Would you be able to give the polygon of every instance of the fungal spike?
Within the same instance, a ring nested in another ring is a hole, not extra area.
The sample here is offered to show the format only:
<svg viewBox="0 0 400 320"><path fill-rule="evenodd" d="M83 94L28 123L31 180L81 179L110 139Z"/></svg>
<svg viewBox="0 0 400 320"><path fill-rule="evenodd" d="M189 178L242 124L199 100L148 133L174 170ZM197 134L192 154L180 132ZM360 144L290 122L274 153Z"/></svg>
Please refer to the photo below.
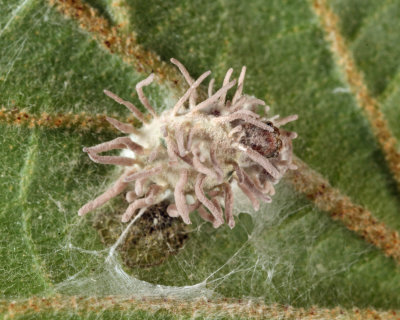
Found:
<svg viewBox="0 0 400 320"><path fill-rule="evenodd" d="M192 148L193 138L196 132L194 128L190 128L188 136L187 147L188 151L189 150Z"/></svg>
<svg viewBox="0 0 400 320"><path fill-rule="evenodd" d="M246 71L246 67L244 65L241 70L241 71L238 82L238 86L236 91L232 100L232 104L234 104L238 101L236 100L242 96L242 94L243 88L245 75Z"/></svg>
<svg viewBox="0 0 400 320"><path fill-rule="evenodd" d="M190 113L199 111L200 110L209 106L214 103L224 94L236 84L236 80L233 80L221 88L213 95L190 110Z"/></svg>
<svg viewBox="0 0 400 320"><path fill-rule="evenodd" d="M167 208L167 213L170 217L175 218L175 217L179 217L179 215L178 211L176 207L176 204L170 204Z"/></svg>
<svg viewBox="0 0 400 320"><path fill-rule="evenodd" d="M243 183L238 183L239 188L243 191L244 194L248 197L252 204L254 210L257 211L258 211L260 207L260 203L256 195Z"/></svg>
<svg viewBox="0 0 400 320"><path fill-rule="evenodd" d="M119 178L112 187L96 198L83 206L78 210L78 216L82 216L95 209L101 206L124 191L126 188L128 184L124 181L124 177L128 174L126 173Z"/></svg>
<svg viewBox="0 0 400 320"><path fill-rule="evenodd" d="M136 201L137 195L135 191L128 191L126 194L126 201L129 203L133 202L135 199Z"/></svg>
<svg viewBox="0 0 400 320"><path fill-rule="evenodd" d="M184 169L180 173L179 179L175 187L174 194L176 206L179 214L182 218L185 223L187 224L191 224L191 222L189 216L189 209L186 203L186 201L184 191L186 184L188 180L188 171Z"/></svg>
<svg viewBox="0 0 400 320"><path fill-rule="evenodd" d="M211 213L217 221L218 223L222 224L223 222L222 218L218 209L212 201L208 199L204 193L203 188L203 184L206 177L206 175L200 173L197 176L195 184L195 193L198 199Z"/></svg>
<svg viewBox="0 0 400 320"><path fill-rule="evenodd" d="M237 115L243 114L250 117L255 119L259 119L260 117L261 116L256 113L250 110L244 109L245 110L241 109L243 110L239 110L234 113L234 115L239 114Z"/></svg>
<svg viewBox="0 0 400 320"><path fill-rule="evenodd" d="M226 86L229 82L231 76L233 72L233 70L231 67L227 72L223 81L223 86ZM219 101L221 104L225 105L226 93L228 92L226 91L220 96Z"/></svg>
<svg viewBox="0 0 400 320"><path fill-rule="evenodd" d="M238 144L237 147L239 150L244 151L247 156L252 160L257 163L266 170L268 174L269 174L275 179L280 179L280 174L277 169L273 166L269 160L256 151L240 144Z"/></svg>
<svg viewBox="0 0 400 320"><path fill-rule="evenodd" d="M179 154L182 158L183 157L185 156L187 152L184 145L184 131L182 127L182 125L181 125L177 127L175 133L175 137Z"/></svg>
<svg viewBox="0 0 400 320"><path fill-rule="evenodd" d="M225 205L225 219L231 229L235 226L235 223L233 215L234 198L232 189L229 183L225 183L223 184L224 188L225 197L224 201Z"/></svg>
<svg viewBox="0 0 400 320"><path fill-rule="evenodd" d="M171 58L170 61L179 68L180 71L189 85L191 87L194 81L187 70L183 65L182 63L181 63L177 60L173 58ZM196 104L197 93L195 89L191 94L189 98L189 106L192 107Z"/></svg>
<svg viewBox="0 0 400 320"><path fill-rule="evenodd" d="M295 132L287 132L286 136L292 140L297 138L298 136L299 135Z"/></svg>
<svg viewBox="0 0 400 320"><path fill-rule="evenodd" d="M158 115L150 104L143 92L143 87L150 84L154 78L153 74L136 85L139 99L151 116L144 115L131 103L106 90L103 92L117 102L124 105L144 124L138 130L131 125L111 118L106 119L116 128L129 136L121 137L83 150L96 162L121 166L122 174L115 184L104 193L81 208L78 213L82 215L99 207L109 200L127 189L126 198L129 205L121 220L127 222L132 218L136 211L168 199L171 203L166 209L169 217L181 217L185 223L190 224L190 212L197 210L200 217L217 228L226 222L231 229L235 224L233 213L234 201L235 196L231 184L236 182L241 191L249 198L255 210L259 209L260 201L269 202L275 191L273 184L277 183L288 169L292 170L296 168L292 161L292 141L298 134L282 129L283 125L297 119L297 114L280 119L276 117L264 118L256 113L256 105L261 105L268 109L264 101L242 94L246 67L242 68L232 102L226 100L227 92L236 85L236 79L231 80L233 69L228 69L221 88L213 93L214 79L208 84L208 97L196 105L197 89L211 71L204 72L198 79L194 80L186 69L179 61L172 58L171 62L177 66L189 85L188 89L172 108ZM98 154L115 149L123 149L124 153L118 156L102 156ZM190 109L182 108L188 100ZM192 204L187 203L186 198L195 200Z"/></svg>
<svg viewBox="0 0 400 320"><path fill-rule="evenodd" d="M146 198L141 198L143 199L137 199L130 204L123 215L122 216L121 221L124 222L128 222L132 217L136 210L141 209L148 206L146 202Z"/></svg>
<svg viewBox="0 0 400 320"><path fill-rule="evenodd" d="M136 210L144 208L149 206L154 203L155 203L155 195L157 194L155 189L153 187L146 198L137 199L132 203L130 204L125 212L122 217L121 221L124 222L128 222L132 217Z"/></svg>
<svg viewBox="0 0 400 320"><path fill-rule="evenodd" d="M272 117L268 118L268 121L274 122L275 124L276 120L277 122L280 116L278 113L277 115L275 115Z"/></svg>
<svg viewBox="0 0 400 320"><path fill-rule="evenodd" d="M184 65L174 58L171 58L170 61L179 68L180 71L190 86L192 85L194 80L192 78L187 70L184 66Z"/></svg>
<svg viewBox="0 0 400 320"><path fill-rule="evenodd" d="M169 159L169 163L172 164L176 164L178 161L178 155L177 157L178 151L178 147L175 141L170 138L172 137L168 136L165 139L167 147L167 151Z"/></svg>
<svg viewBox="0 0 400 320"><path fill-rule="evenodd" d="M253 97L247 99L248 103L254 105L258 105L265 106L266 104L263 100ZM269 110L270 109L266 110L269 111Z"/></svg>
<svg viewBox="0 0 400 320"><path fill-rule="evenodd" d="M187 100L189 97L196 89L201 83L207 77L211 74L211 71L207 71L201 75L190 87L186 92L178 101L174 107L173 106L172 115L175 116L178 112L179 110Z"/></svg>
<svg viewBox="0 0 400 320"><path fill-rule="evenodd" d="M273 132L274 130L272 127L263 122L253 118L253 117L247 114L245 114L236 112L234 113L224 117L220 117L215 120L218 122L223 122L227 121L231 122L237 120L242 120L253 125L270 132Z"/></svg>
<svg viewBox="0 0 400 320"><path fill-rule="evenodd" d="M118 156L100 156L93 152L89 150L85 151L87 152L91 160L96 163L103 164L110 164L122 166L133 166L136 162L136 160L131 158Z"/></svg>
<svg viewBox="0 0 400 320"><path fill-rule="evenodd" d="M296 113L295 115L291 115L287 117L280 119L276 120L274 124L275 124L275 126L279 127L284 125L290 122L292 122L298 119L298 115Z"/></svg>
<svg viewBox="0 0 400 320"><path fill-rule="evenodd" d="M137 130L130 124L121 122L115 119L110 117L106 117L106 120L117 129L123 133L129 134L136 133L137 133Z"/></svg>
<svg viewBox="0 0 400 320"><path fill-rule="evenodd" d="M215 220L215 222L213 224L214 228L217 228L224 223L223 215L223 211L221 206L219 202L219 199L215 198L211 198L211 201L217 209L218 215L219 218Z"/></svg>
<svg viewBox="0 0 400 320"><path fill-rule="evenodd" d="M214 167L213 166L214 171L216 174L218 182L221 183L223 182L223 171L219 162L217 158L216 151L217 153L217 147L215 143L211 145L210 152L210 158L212 163Z"/></svg>
<svg viewBox="0 0 400 320"><path fill-rule="evenodd" d="M135 181L135 192L137 196L142 196L144 191L144 185L147 181L147 179L145 178L140 178Z"/></svg>
<svg viewBox="0 0 400 320"><path fill-rule="evenodd" d="M197 171L206 175L206 176L210 176L216 179L218 178L218 174L213 170L202 163L203 162L199 155L201 153L200 152L197 147L193 152L192 151L193 157L192 162L193 166Z"/></svg>
<svg viewBox="0 0 400 320"><path fill-rule="evenodd" d="M152 184L149 188L149 194L145 199L147 205L149 205L154 204L157 197L161 192L165 190L166 189L156 184Z"/></svg>
<svg viewBox="0 0 400 320"><path fill-rule="evenodd" d="M179 217L180 215L178 211L177 207L175 203L171 204L167 207L167 212L170 217ZM188 205L188 209L189 213L200 208L201 204L197 199L195 202L195 203Z"/></svg>
<svg viewBox="0 0 400 320"><path fill-rule="evenodd" d="M263 201L268 203L272 201L272 200L268 195L258 188L257 187L247 174L248 173L243 172L244 176L244 180L243 182L246 187L255 195L259 198L261 198Z"/></svg>
<svg viewBox="0 0 400 320"><path fill-rule="evenodd" d="M160 165L150 169L137 172L125 177L125 182L131 182L137 180L137 179L148 178L161 172L164 166Z"/></svg>
<svg viewBox="0 0 400 320"><path fill-rule="evenodd" d="M138 153L142 153L144 149L143 148L142 146L134 142L128 137L119 137L115 139L108 142L102 143L98 145L91 147L86 147L84 151L92 151L96 153L104 152L116 149L126 149L126 148L130 149L130 150Z"/></svg>
<svg viewBox="0 0 400 320"><path fill-rule="evenodd" d="M130 102L124 100L115 94L107 90L102 91L109 97L118 103L124 105L132 112L135 117L143 123L146 123L147 121L145 117L142 112L138 109Z"/></svg>
<svg viewBox="0 0 400 320"><path fill-rule="evenodd" d="M244 179L244 170L235 162L232 163L232 164L234 168L235 172L236 173L238 182L243 183Z"/></svg>
<svg viewBox="0 0 400 320"><path fill-rule="evenodd" d="M214 78L210 80L208 88L208 97L211 97L213 94L213 87L215 80Z"/></svg>
<svg viewBox="0 0 400 320"><path fill-rule="evenodd" d="M238 110L243 109L243 107L244 103L248 101L249 99L248 97L244 96L241 97L236 100L238 101L232 102L229 112L232 113Z"/></svg>
<svg viewBox="0 0 400 320"><path fill-rule="evenodd" d="M234 135L238 133L242 133L243 129L244 128L240 125L239 125L235 127L229 132L228 136L231 137L235 136Z"/></svg>
<svg viewBox="0 0 400 320"><path fill-rule="evenodd" d="M153 108L150 104L147 98L144 94L143 89L144 86L148 86L149 85L153 82L154 76L154 74L152 73L145 79L139 82L136 86L136 90L138 94L139 99L143 105L151 115L155 118L159 117Z"/></svg>
<svg viewBox="0 0 400 320"><path fill-rule="evenodd" d="M216 222L215 218L209 213L207 211L203 206L200 206L198 209L198 213L200 217L204 220L212 223L214 227L216 226L215 222Z"/></svg>
<svg viewBox="0 0 400 320"><path fill-rule="evenodd" d="M268 191L267 191L272 197L275 193L275 189L273 185L271 185L273 184L267 181L266 184L267 188L268 186ZM296 165L296 169L292 169L292 170L296 170L297 168L297 167Z"/></svg>
<svg viewBox="0 0 400 320"><path fill-rule="evenodd" d="M98 153L104 152L116 149L129 149L135 152L140 153L143 151L143 147L135 143L128 137L120 137L113 140L91 147L82 149L85 153L86 151L93 162L107 164L113 164L117 165L130 166L137 162L132 158L123 157L119 156L99 156Z"/></svg>

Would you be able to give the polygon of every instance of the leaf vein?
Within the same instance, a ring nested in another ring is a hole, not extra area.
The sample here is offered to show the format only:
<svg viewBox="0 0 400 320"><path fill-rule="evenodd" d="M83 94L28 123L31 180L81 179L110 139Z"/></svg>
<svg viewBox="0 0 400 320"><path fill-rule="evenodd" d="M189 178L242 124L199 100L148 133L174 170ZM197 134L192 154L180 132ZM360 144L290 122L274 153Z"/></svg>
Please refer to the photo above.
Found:
<svg viewBox="0 0 400 320"><path fill-rule="evenodd" d="M399 188L400 188L400 154L397 148L398 143L395 137L392 133L385 117L380 108L378 101L371 95L366 86L362 75L356 66L353 58L339 30L338 23L339 19L337 15L330 9L325 0L313 0L313 6L315 13L320 19L322 26L331 45L331 50L338 58L338 62L344 73L351 89L360 107L364 112L374 134L380 145L386 161Z"/></svg>
<svg viewBox="0 0 400 320"><path fill-rule="evenodd" d="M275 304L268 305L256 300L244 299L213 299L207 300L201 299L187 300L168 298L161 299L153 298L140 299L134 298L123 298L115 296L109 296L98 298L91 298L75 296L56 296L46 298L32 297L28 299L15 301L0 300L0 313L5 314L7 318L45 312L75 314L96 314L100 315L106 311L120 311L125 312L141 310L154 314L165 311L180 318L186 316L198 318L200 316L213 317L217 314L224 317L233 318L243 317L254 319L331 319L398 319L398 312L394 310L380 311L371 308L365 309L354 308L349 310L340 307L336 307L332 309L315 307L305 309Z"/></svg>

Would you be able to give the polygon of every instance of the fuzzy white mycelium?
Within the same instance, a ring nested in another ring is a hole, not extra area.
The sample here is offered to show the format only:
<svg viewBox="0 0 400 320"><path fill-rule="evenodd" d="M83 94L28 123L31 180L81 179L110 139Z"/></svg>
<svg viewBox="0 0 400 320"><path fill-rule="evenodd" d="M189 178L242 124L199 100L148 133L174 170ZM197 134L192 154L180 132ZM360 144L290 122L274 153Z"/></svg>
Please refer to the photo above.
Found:
<svg viewBox="0 0 400 320"><path fill-rule="evenodd" d="M167 209L169 216L182 218L185 223L190 224L189 214L196 210L203 219L212 223L216 229L226 221L230 227L234 228L232 183L235 183L250 200L255 210L259 210L259 200L270 202L275 191L273 185L277 183L288 169L297 169L292 163L292 139L296 138L296 133L283 130L280 126L297 119L297 114L280 119L278 115L268 118L261 117L255 110L262 105L267 113L269 109L262 100L242 94L246 67L242 68L232 101L226 101L227 92L236 85L236 80L230 81L232 69L227 70L222 87L214 93L213 88L214 79L210 81L207 99L197 104L197 89L202 82L211 72L207 71L196 80L192 79L185 67L175 59L171 59L184 76L190 87L174 106L158 115L150 104L143 92L143 87L149 85L154 78L153 74L136 85L138 97L151 116L146 116L132 104L105 90L105 94L131 110L134 116L144 124L138 129L129 124L123 123L111 118L106 119L119 130L129 135L91 147L83 149L94 162L124 166L123 173L113 186L100 196L86 204L79 211L79 216L97 208L127 189L126 198L129 205L122 217L123 222L129 221L137 210L151 206L168 198L172 202ZM120 148L124 150L120 156L102 156L98 153Z"/></svg>

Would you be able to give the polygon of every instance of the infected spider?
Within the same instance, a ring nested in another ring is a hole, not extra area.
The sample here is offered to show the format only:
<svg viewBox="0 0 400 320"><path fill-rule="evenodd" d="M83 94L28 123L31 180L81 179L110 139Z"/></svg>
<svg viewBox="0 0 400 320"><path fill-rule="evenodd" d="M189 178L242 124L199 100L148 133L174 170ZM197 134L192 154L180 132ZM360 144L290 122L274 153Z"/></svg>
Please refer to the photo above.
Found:
<svg viewBox="0 0 400 320"><path fill-rule="evenodd" d="M297 169L292 163L292 139L298 137L296 133L283 130L281 126L297 119L297 114L280 119L278 115L268 119L261 116L255 112L258 106L264 107L266 113L270 110L262 100L242 94L246 67L242 68L238 81L236 90L231 101L226 101L227 92L236 85L236 80L230 81L233 69L227 71L221 88L213 93L214 78L210 82L208 88L208 98L197 104L197 88L211 72L207 71L194 81L184 66L177 60L171 58L171 62L177 66L190 87L171 109L166 110L158 115L143 92L143 87L153 82L154 74L137 84L136 89L140 100L151 116L151 120L131 103L106 90L105 94L117 102L126 106L143 125L140 129L134 128L131 124L123 123L111 118L106 119L121 132L130 135L83 149L94 162L124 166L123 173L113 186L100 196L84 205L79 211L79 216L97 208L127 189L126 198L129 205L122 217L123 222L129 221L139 209L151 206L166 199L174 199L167 209L168 216L181 218L187 224L191 224L189 214L196 210L201 218L212 223L216 229L226 221L231 229L235 224L233 213L234 197L232 184L236 184L249 199L255 210L259 210L259 200L271 203L271 195L275 194L274 184L278 183L288 169ZM120 156L102 156L98 154L115 149L124 149Z"/></svg>

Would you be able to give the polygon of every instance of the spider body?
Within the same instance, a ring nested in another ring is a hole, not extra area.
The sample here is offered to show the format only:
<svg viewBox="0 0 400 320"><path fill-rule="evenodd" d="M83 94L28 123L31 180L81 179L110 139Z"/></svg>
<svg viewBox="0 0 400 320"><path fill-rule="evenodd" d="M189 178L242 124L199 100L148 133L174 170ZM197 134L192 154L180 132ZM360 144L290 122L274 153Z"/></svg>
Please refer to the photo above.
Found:
<svg viewBox="0 0 400 320"><path fill-rule="evenodd" d="M245 123L242 125L244 133L240 139L240 143L248 146L255 151L261 154L267 158L276 158L279 154L282 147L282 141L280 138L280 133L279 128L273 126L272 122L268 121L265 124L273 128L273 132L268 131L251 125L252 124Z"/></svg>
<svg viewBox="0 0 400 320"><path fill-rule="evenodd" d="M126 199L129 205L122 218L124 222L129 221L137 210L153 205L167 199L172 201L166 212L172 217L181 217L185 223L191 224L189 214L196 210L203 219L212 223L214 227L218 227L226 221L232 229L234 225L232 184L235 183L250 200L255 210L259 209L259 200L270 202L275 191L273 185L277 183L288 169L296 169L292 162L292 141L297 135L292 132L285 131L281 126L297 119L296 114L279 120L279 115L269 119L260 117L255 111L260 105L265 107L265 112L270 111L264 101L242 94L244 78L246 69L242 68L235 93L231 101L226 101L227 92L236 84L236 80L229 81L233 70L229 68L221 88L213 93L213 79L208 87L208 98L198 103L196 90L201 83L211 72L207 71L196 80L192 79L183 65L175 59L170 60L178 67L188 83L189 88L172 109L168 109L158 115L144 95L142 88L152 82L153 74L136 86L139 98L152 118L148 119L132 104L108 91L104 91L108 96L129 108L136 117L144 123L140 130L111 118L107 120L121 131L130 134L93 147L83 148L94 162L118 165L124 167L121 177L117 181L108 191L88 203L79 210L80 215L86 214L127 189ZM124 149L120 156L102 156L98 154L113 149Z"/></svg>

